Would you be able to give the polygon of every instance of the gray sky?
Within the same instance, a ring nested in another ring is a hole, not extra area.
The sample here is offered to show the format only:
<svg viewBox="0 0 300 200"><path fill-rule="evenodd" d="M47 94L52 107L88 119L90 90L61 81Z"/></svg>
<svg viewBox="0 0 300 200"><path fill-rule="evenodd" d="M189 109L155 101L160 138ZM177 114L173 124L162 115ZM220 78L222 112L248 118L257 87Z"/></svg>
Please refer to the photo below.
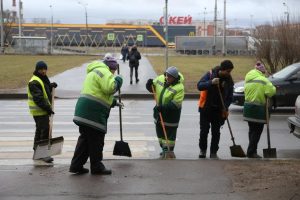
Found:
<svg viewBox="0 0 300 200"><path fill-rule="evenodd" d="M51 16L50 4L52 6L54 22L58 20L62 23L85 23L85 10L83 5L87 5L88 21L89 24L100 24L104 23L108 20L117 19L126 19L130 20L139 19L149 19L158 20L163 14L163 8L165 4L165 0L39 0L23 0L24 6L24 18L26 22L30 22L34 18L46 18L50 20ZM272 23L273 20L285 17L284 12L289 11L291 19L294 16L298 17L297 11L300 7L300 0L287 0L283 1L279 0L227 0L227 19L229 26L250 26L251 22L251 15L253 15L252 19L253 25L256 25L267 22ZM205 7L207 13L205 16L206 20L213 20L214 0L168 0L168 11L170 16L192 16L194 20L203 20L204 16L203 12ZM218 17L219 19L223 18L223 10L224 0L218 0ZM4 4L4 9L12 9L12 0L3 0ZM77 2L79 1L83 4L81 5ZM285 2L287 7L282 4Z"/></svg>

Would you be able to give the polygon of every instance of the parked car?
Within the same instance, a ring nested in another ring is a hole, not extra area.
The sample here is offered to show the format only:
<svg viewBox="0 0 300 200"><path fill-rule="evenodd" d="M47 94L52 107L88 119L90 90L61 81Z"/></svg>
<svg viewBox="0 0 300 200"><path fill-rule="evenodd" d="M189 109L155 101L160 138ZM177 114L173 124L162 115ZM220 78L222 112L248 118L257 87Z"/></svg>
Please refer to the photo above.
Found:
<svg viewBox="0 0 300 200"><path fill-rule="evenodd" d="M269 79L273 84L276 88L276 95L273 96L271 100L271 106L275 108L278 107L290 106L294 106L297 96L300 95L300 61L299 63L295 63L286 67L272 75L268 77ZM244 102L244 81L240 81L242 82L237 82L234 86L233 100L233 104L243 106Z"/></svg>
<svg viewBox="0 0 300 200"><path fill-rule="evenodd" d="M295 115L290 117L287 119L289 128L290 128L290 133L293 133L296 137L300 138L300 94L296 100L295 105Z"/></svg>

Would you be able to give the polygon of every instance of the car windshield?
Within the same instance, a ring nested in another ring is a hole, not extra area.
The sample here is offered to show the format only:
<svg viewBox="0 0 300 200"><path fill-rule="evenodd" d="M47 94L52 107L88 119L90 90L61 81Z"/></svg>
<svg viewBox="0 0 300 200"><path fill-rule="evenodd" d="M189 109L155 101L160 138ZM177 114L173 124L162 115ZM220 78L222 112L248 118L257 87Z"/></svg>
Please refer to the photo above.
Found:
<svg viewBox="0 0 300 200"><path fill-rule="evenodd" d="M298 65L292 65L288 66L272 75L273 78L284 78L296 69L298 68Z"/></svg>

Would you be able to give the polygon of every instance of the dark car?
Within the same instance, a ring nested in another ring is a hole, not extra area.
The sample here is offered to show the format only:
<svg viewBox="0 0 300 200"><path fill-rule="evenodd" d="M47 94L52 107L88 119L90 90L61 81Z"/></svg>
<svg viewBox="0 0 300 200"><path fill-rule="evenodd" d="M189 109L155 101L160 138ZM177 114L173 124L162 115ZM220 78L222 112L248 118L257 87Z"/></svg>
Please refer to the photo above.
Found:
<svg viewBox="0 0 300 200"><path fill-rule="evenodd" d="M294 106L297 97L300 93L300 63L295 63L293 64L288 66L268 77L268 78L273 84L276 88L276 95L273 96L271 100L271 104L274 108L279 107L290 106ZM242 82L237 82L234 86L233 100L233 104L238 105L244 105L244 81L240 81Z"/></svg>
<svg viewBox="0 0 300 200"><path fill-rule="evenodd" d="M287 119L290 130L290 133L293 133L296 137L300 138L300 95L299 95L295 103L295 115L290 117Z"/></svg>

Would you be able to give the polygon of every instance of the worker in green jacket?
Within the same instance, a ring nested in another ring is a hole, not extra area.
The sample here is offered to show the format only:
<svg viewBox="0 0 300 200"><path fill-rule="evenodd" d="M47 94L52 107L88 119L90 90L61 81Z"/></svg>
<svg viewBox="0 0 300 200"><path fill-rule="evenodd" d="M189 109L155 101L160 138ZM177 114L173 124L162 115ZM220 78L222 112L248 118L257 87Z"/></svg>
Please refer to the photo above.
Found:
<svg viewBox="0 0 300 200"><path fill-rule="evenodd" d="M113 76L119 65L115 58L110 55L112 54L107 54L103 61L104 62L95 61L88 65L87 69L87 73L80 96L77 102L73 120L75 124L79 126L80 135L78 139L76 147L69 170L71 173L80 174L87 173L90 171L82 166L90 159L90 166L91 174L109 175L113 172L105 167L102 162L103 156L104 139L107 131L107 122L111 108L117 105L121 106L113 96L121 87L123 82L122 78L118 76Z"/></svg>
<svg viewBox="0 0 300 200"><path fill-rule="evenodd" d="M34 119L36 126L33 149L36 150L37 142L41 140L45 140L49 138L49 116L54 114L54 113L51 107L52 92L52 88L56 88L57 86L56 82L51 83L47 75L47 71L48 67L44 61L38 61L36 64L35 70L33 73L33 75L28 84L27 90L28 96L28 104L30 112ZM47 157L40 159L48 163L52 163L53 159L52 157Z"/></svg>
<svg viewBox="0 0 300 200"><path fill-rule="evenodd" d="M174 151L175 144L177 131L180 119L182 104L184 97L184 87L183 83L184 79L183 74L179 73L176 67L173 66L168 68L164 74L159 76L154 79L150 79L147 81L146 88L148 91L152 93L152 85L155 91L156 99L158 100L157 105L153 108L154 114L153 112L154 121L156 125L156 132L162 152L161 155L163 155L163 152L167 151L167 143L166 139L164 135L162 125L159 116L159 112L161 113L166 128L167 136L169 141L170 151Z"/></svg>
<svg viewBox="0 0 300 200"><path fill-rule="evenodd" d="M248 134L249 136L249 143L247 151L247 157L252 158L261 158L261 156L257 154L257 146L266 121L266 99L272 97L276 93L276 89L273 85L269 80L269 79L265 77L266 69L261 62L257 62L254 69L253 69L246 74L245 81L245 99L243 115L244 115L244 120L248 122L249 130Z"/></svg>

